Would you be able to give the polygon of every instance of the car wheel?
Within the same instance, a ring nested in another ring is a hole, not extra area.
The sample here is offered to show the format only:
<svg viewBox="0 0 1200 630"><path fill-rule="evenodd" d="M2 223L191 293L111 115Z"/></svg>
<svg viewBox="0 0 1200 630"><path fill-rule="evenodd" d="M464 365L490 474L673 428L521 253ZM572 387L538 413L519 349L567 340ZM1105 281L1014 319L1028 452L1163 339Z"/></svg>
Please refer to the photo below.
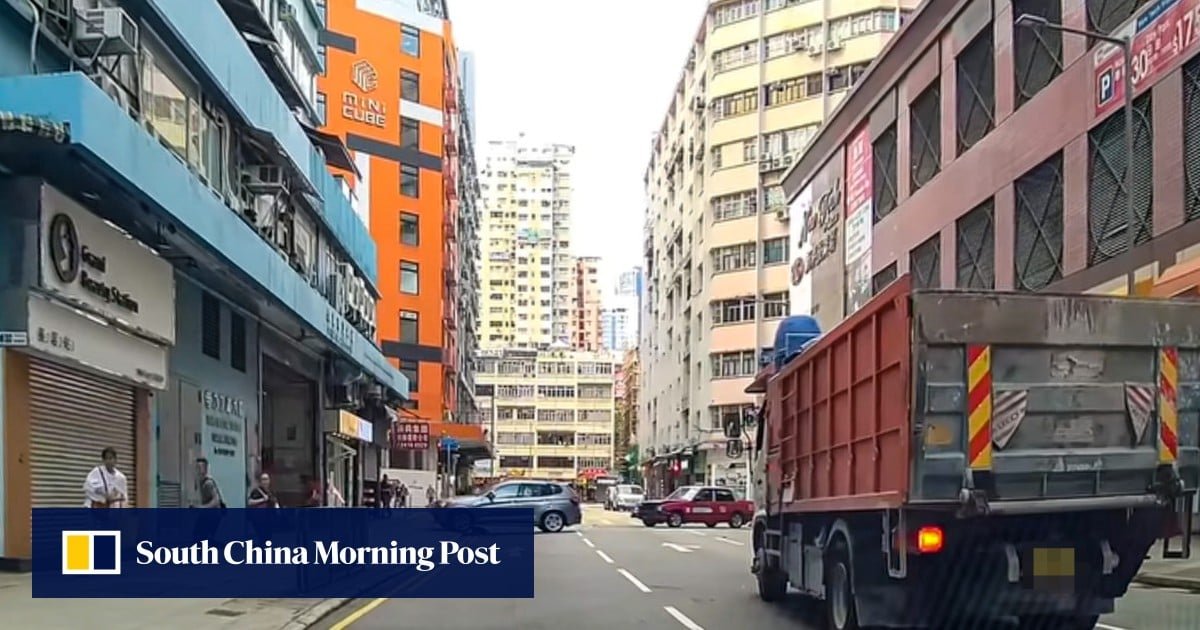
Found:
<svg viewBox="0 0 1200 630"><path fill-rule="evenodd" d="M730 527L735 529L740 528L744 525L745 521L743 515L739 513L735 513L730 517L729 524Z"/></svg>
<svg viewBox="0 0 1200 630"><path fill-rule="evenodd" d="M677 528L681 527L683 523L683 519L681 514L677 512L669 514L667 523L669 527L673 528Z"/></svg>
<svg viewBox="0 0 1200 630"><path fill-rule="evenodd" d="M717 524L718 523L712 522L706 522L705 525L709 528L715 528Z"/></svg>
<svg viewBox="0 0 1200 630"><path fill-rule="evenodd" d="M650 521L643 521L644 526L647 527L652 528L656 526L658 522Z"/></svg>
<svg viewBox="0 0 1200 630"><path fill-rule="evenodd" d="M845 543L839 540L830 547L824 569L824 581L826 588L825 606L827 623L830 630L856 630L860 627L857 618L852 575Z"/></svg>
<svg viewBox="0 0 1200 630"><path fill-rule="evenodd" d="M544 513L539 524L539 528L548 533L557 533L562 531L565 526L565 520L562 513L554 511Z"/></svg>

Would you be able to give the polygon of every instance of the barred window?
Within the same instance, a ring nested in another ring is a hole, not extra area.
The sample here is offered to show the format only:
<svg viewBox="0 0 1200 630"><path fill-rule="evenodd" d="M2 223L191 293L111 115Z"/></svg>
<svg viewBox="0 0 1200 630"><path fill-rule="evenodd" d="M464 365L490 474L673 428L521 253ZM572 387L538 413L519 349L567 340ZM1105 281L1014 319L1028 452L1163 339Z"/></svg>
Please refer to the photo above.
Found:
<svg viewBox="0 0 1200 630"><path fill-rule="evenodd" d="M897 204L897 184L898 180L897 153L897 126L894 122L878 136L872 143L873 188L872 197L875 223L892 212Z"/></svg>
<svg viewBox="0 0 1200 630"><path fill-rule="evenodd" d="M822 73L819 72L774 82L764 86L766 106L776 106L795 102L822 94Z"/></svg>
<svg viewBox="0 0 1200 630"><path fill-rule="evenodd" d="M714 120L718 120L751 113L758 110L758 89L752 89L741 92L716 98L712 101L711 109Z"/></svg>
<svg viewBox="0 0 1200 630"><path fill-rule="evenodd" d="M864 74L869 66L868 62L835 67L826 71L826 77L827 89L831 92L851 88Z"/></svg>
<svg viewBox="0 0 1200 630"><path fill-rule="evenodd" d="M897 264L893 262L872 277L872 295L877 294L898 278L898 269Z"/></svg>
<svg viewBox="0 0 1200 630"><path fill-rule="evenodd" d="M1021 176L1014 183L1016 224L1014 244L1014 271L1015 285L1018 290L1037 291L1045 288L1062 277L1063 227L1063 188L1062 153L1059 152Z"/></svg>
<svg viewBox="0 0 1200 630"><path fill-rule="evenodd" d="M939 79L935 77L932 84L912 101L909 114L910 124L910 174L911 189L914 193L931 180L940 171L941 151L941 139L940 92Z"/></svg>
<svg viewBox="0 0 1200 630"><path fill-rule="evenodd" d="M995 284L994 261L995 256L994 227L994 203L991 198L956 220L956 283L958 288L992 290Z"/></svg>
<svg viewBox="0 0 1200 630"><path fill-rule="evenodd" d="M1047 28L1029 28L1013 24L1013 43L1016 104L1018 108L1031 99L1062 72L1062 32ZM1047 2L1043 0L1012 0L1012 15L1017 16L1028 14L1045 18L1049 23L1062 24L1062 7L1059 1Z"/></svg>
<svg viewBox="0 0 1200 630"><path fill-rule="evenodd" d="M747 190L739 192L713 197L711 203L713 218L713 222L728 220L756 214L757 205L756 190Z"/></svg>
<svg viewBox="0 0 1200 630"><path fill-rule="evenodd" d="M758 369L756 350L743 350L730 352L714 353L710 355L713 379L736 378L754 376Z"/></svg>
<svg viewBox="0 0 1200 630"><path fill-rule="evenodd" d="M753 296L715 301L711 303L711 317L713 325L751 322L755 320L757 303Z"/></svg>
<svg viewBox="0 0 1200 630"><path fill-rule="evenodd" d="M788 237L780 237L763 241L762 248L762 259L764 265L778 264L787 262L788 254Z"/></svg>
<svg viewBox="0 0 1200 630"><path fill-rule="evenodd" d="M959 154L967 150L988 134L994 128L995 94L993 32L990 22L979 35L958 55L956 63L957 111L956 122Z"/></svg>
<svg viewBox="0 0 1200 630"><path fill-rule="evenodd" d="M877 9L852 15L831 21L829 27L831 36L843 40L854 37L883 32L895 32L898 26L896 12L892 10L881 10Z"/></svg>
<svg viewBox="0 0 1200 630"><path fill-rule="evenodd" d="M715 273L734 271L753 267L756 263L756 244L751 242L712 249L713 268Z"/></svg>
<svg viewBox="0 0 1200 630"><path fill-rule="evenodd" d="M1146 4L1149 0L1086 0L1085 4L1089 29L1101 33L1112 33L1127 20L1133 16L1136 11Z"/></svg>
<svg viewBox="0 0 1200 630"><path fill-rule="evenodd" d="M720 145L718 146L711 147L710 152L710 164L712 169L720 169L723 165L723 155L724 145Z"/></svg>
<svg viewBox="0 0 1200 630"><path fill-rule="evenodd" d="M759 8L759 0L740 0L742 1L720 6L713 11L713 23L715 27L721 26L743 20L748 19L757 15Z"/></svg>
<svg viewBox="0 0 1200 630"><path fill-rule="evenodd" d="M763 315L764 319L781 318L788 315L789 307L789 297L787 292L778 292L774 293L769 293L762 296Z"/></svg>
<svg viewBox="0 0 1200 630"><path fill-rule="evenodd" d="M1152 204L1153 196L1152 106L1150 93L1146 93L1134 100L1134 152L1132 161L1134 172L1134 188L1130 192L1126 187L1125 175L1129 162L1126 157L1124 112L1119 109L1089 132L1089 186L1088 191L1089 265L1095 265L1128 251L1128 198L1132 196L1134 208L1134 226L1135 242L1139 244L1150 240L1153 230Z"/></svg>
<svg viewBox="0 0 1200 630"><path fill-rule="evenodd" d="M780 155L798 153L802 152L820 128L820 124L813 124L767 133L762 136L763 154Z"/></svg>
<svg viewBox="0 0 1200 630"><path fill-rule="evenodd" d="M1200 218L1200 56L1188 62L1184 67L1182 72L1184 88L1183 103L1184 149L1185 211L1186 220L1191 221Z"/></svg>
<svg viewBox="0 0 1200 630"><path fill-rule="evenodd" d="M808 48L810 44L820 41L821 31L821 25L816 25L770 36L765 40L765 55L767 59L796 54Z"/></svg>
<svg viewBox="0 0 1200 630"><path fill-rule="evenodd" d="M747 43L727 48L713 53L713 66L714 72L726 71L753 64L758 61L759 46Z"/></svg>
<svg viewBox="0 0 1200 630"><path fill-rule="evenodd" d="M912 275L913 284L915 288L940 288L940 234L935 234L927 240L919 245L910 252L910 271Z"/></svg>

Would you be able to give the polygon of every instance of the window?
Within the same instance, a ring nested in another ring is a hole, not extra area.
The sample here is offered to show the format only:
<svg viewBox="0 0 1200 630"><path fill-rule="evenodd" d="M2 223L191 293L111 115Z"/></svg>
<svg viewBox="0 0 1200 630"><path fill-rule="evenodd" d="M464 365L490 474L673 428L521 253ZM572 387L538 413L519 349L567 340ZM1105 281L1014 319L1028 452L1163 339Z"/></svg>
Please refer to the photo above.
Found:
<svg viewBox="0 0 1200 630"><path fill-rule="evenodd" d="M995 65L993 47L993 30L990 23L958 56L956 62L956 122L958 139L958 150L960 154L970 148L990 132L994 127L995 97Z"/></svg>
<svg viewBox="0 0 1200 630"><path fill-rule="evenodd" d="M755 190L748 190L735 193L712 197L711 204L714 222L749 216L756 214L757 200Z"/></svg>
<svg viewBox="0 0 1200 630"><path fill-rule="evenodd" d="M874 210L874 222L876 223L893 211L897 204L897 183L898 179L897 158L897 126L894 122L880 134L872 143L873 188L872 195Z"/></svg>
<svg viewBox="0 0 1200 630"><path fill-rule="evenodd" d="M416 103L420 103L420 82L418 73L407 70L401 70L401 99Z"/></svg>
<svg viewBox="0 0 1200 630"><path fill-rule="evenodd" d="M494 499L511 499L517 497L520 489L523 484L515 483L509 483L511 484L500 485L491 491L492 497Z"/></svg>
<svg viewBox="0 0 1200 630"><path fill-rule="evenodd" d="M758 89L752 89L741 92L717 98L712 101L710 109L714 120L718 120L751 113L758 110Z"/></svg>
<svg viewBox="0 0 1200 630"><path fill-rule="evenodd" d="M317 95L316 104L317 122L321 125L325 125L327 121L327 115L326 111L327 105L327 98L324 92L318 92Z"/></svg>
<svg viewBox="0 0 1200 630"><path fill-rule="evenodd" d="M717 248L712 249L713 267L714 273L733 271L753 267L756 262L756 253L757 247L753 242Z"/></svg>
<svg viewBox="0 0 1200 630"><path fill-rule="evenodd" d="M1088 215L1089 231L1088 264L1093 265L1106 261L1128 250L1128 230L1130 226L1128 214L1128 198L1133 197L1135 243L1140 244L1150 240L1153 228L1153 178L1152 112L1151 93L1147 92L1134 100L1133 156L1127 156L1125 146L1125 125L1123 111L1119 110L1092 128L1089 134L1089 156ZM1134 181L1134 190L1127 190L1125 175L1132 162Z"/></svg>
<svg viewBox="0 0 1200 630"><path fill-rule="evenodd" d="M958 288L990 290L994 288L994 238L993 217L994 209L993 200L989 199L958 219L956 223L956 283Z"/></svg>
<svg viewBox="0 0 1200 630"><path fill-rule="evenodd" d="M1016 225L1013 260L1015 285L1018 290L1035 291L1043 289L1062 277L1063 229L1063 186L1062 155L1061 151L1024 174L1014 182Z"/></svg>
<svg viewBox="0 0 1200 630"><path fill-rule="evenodd" d="M712 373L713 379L736 378L754 376L759 368L755 350L738 351L710 354Z"/></svg>
<svg viewBox="0 0 1200 630"><path fill-rule="evenodd" d="M399 341L403 343L415 344L419 343L419 313L412 311L402 310L400 313Z"/></svg>
<svg viewBox="0 0 1200 630"><path fill-rule="evenodd" d="M400 120L401 124L401 148L418 150L420 146L420 124L417 120L401 116Z"/></svg>
<svg viewBox="0 0 1200 630"><path fill-rule="evenodd" d="M853 86L865 73L869 65L868 63L861 63L837 67L829 69L826 74L827 88L830 92L847 89Z"/></svg>
<svg viewBox="0 0 1200 630"><path fill-rule="evenodd" d="M914 193L931 180L940 170L941 153L940 120L940 95L939 78L935 77L931 85L913 100L910 106L909 118L910 122L910 173L911 189Z"/></svg>
<svg viewBox="0 0 1200 630"><path fill-rule="evenodd" d="M413 165L401 164L400 169L400 191L402 195L415 198L419 196L420 188L420 183L419 168Z"/></svg>
<svg viewBox="0 0 1200 630"><path fill-rule="evenodd" d="M715 146L710 148L710 168L714 170L722 168L723 165L722 158L724 146L723 145Z"/></svg>
<svg viewBox="0 0 1200 630"><path fill-rule="evenodd" d="M816 124L812 124L764 134L762 138L763 153L777 156L787 154L795 154L802 151L816 134L820 126Z"/></svg>
<svg viewBox="0 0 1200 630"><path fill-rule="evenodd" d="M1056 29L1042 28L1034 29L1013 24L1013 38L1014 72L1016 104L1018 108L1031 99L1062 72L1062 33ZM1062 24L1062 4L1058 2L1046 2L1042 0L1012 0L1012 15L1028 14L1041 17L1053 24Z"/></svg>
<svg viewBox="0 0 1200 630"><path fill-rule="evenodd" d="M1088 21L1088 28L1093 31L1104 33L1112 33L1123 23L1135 14L1143 5L1147 4L1148 0L1086 0L1085 4Z"/></svg>
<svg viewBox="0 0 1200 630"><path fill-rule="evenodd" d="M231 325L230 330L230 362L232 368L241 372L245 373L247 368L247 355L246 322L245 318L239 315L231 313L230 321Z"/></svg>
<svg viewBox="0 0 1200 630"><path fill-rule="evenodd" d="M935 289L940 287L940 234L935 234L910 252L910 268L913 278L913 284L915 288L926 288Z"/></svg>
<svg viewBox="0 0 1200 630"><path fill-rule="evenodd" d="M719 489L715 489L715 501L720 502L735 502L736 498L731 489L721 488Z"/></svg>
<svg viewBox="0 0 1200 630"><path fill-rule="evenodd" d="M415 246L419 245L419 216L415 214L407 212L400 212L400 240L403 245Z"/></svg>
<svg viewBox="0 0 1200 630"><path fill-rule="evenodd" d="M409 294L417 294L419 291L419 267L418 263L409 261L400 261L400 289L402 293Z"/></svg>
<svg viewBox="0 0 1200 630"><path fill-rule="evenodd" d="M1193 221L1200 217L1200 58L1194 58L1183 66L1183 139L1185 214L1185 221Z"/></svg>
<svg viewBox="0 0 1200 630"><path fill-rule="evenodd" d="M408 380L410 392L417 392L419 389L419 365L416 361L408 360L399 360L399 370Z"/></svg>
<svg viewBox="0 0 1200 630"><path fill-rule="evenodd" d="M759 6L759 0L741 0L741 1L723 5L717 8L713 12L713 25L716 27L751 18L758 14Z"/></svg>
<svg viewBox="0 0 1200 630"><path fill-rule="evenodd" d="M777 264L787 262L788 252L788 239L785 237L781 237L764 241L762 245L763 253L763 265Z"/></svg>
<svg viewBox="0 0 1200 630"><path fill-rule="evenodd" d="M711 304L711 317L713 325L729 324L755 321L757 301L752 297L743 297L716 301Z"/></svg>
<svg viewBox="0 0 1200 630"><path fill-rule="evenodd" d="M813 73L806 75L787 79L769 84L764 87L767 107L791 103L822 94L822 73Z"/></svg>
<svg viewBox="0 0 1200 630"><path fill-rule="evenodd" d="M189 163L194 164L199 157L202 117L198 100L198 88L187 74L170 61L170 57L164 47L143 34L142 96L141 111L148 125L163 144Z"/></svg>
<svg viewBox="0 0 1200 630"><path fill-rule="evenodd" d="M714 72L720 72L734 69L755 63L758 59L758 46L750 43L744 43L713 53L712 59Z"/></svg>
<svg viewBox="0 0 1200 630"><path fill-rule="evenodd" d="M893 282L898 278L898 271L897 264L893 262L872 277L872 295L877 294Z"/></svg>
<svg viewBox="0 0 1200 630"><path fill-rule="evenodd" d="M220 359L221 334L220 302L214 296L205 292L202 296L201 313L201 345L203 354L215 359Z"/></svg>
<svg viewBox="0 0 1200 630"><path fill-rule="evenodd" d="M787 317L789 309L789 297L787 292L778 292L763 295L762 299L763 311L763 317L767 319Z"/></svg>
<svg viewBox="0 0 1200 630"><path fill-rule="evenodd" d="M401 25L401 49L403 53L415 57L420 57L421 53L420 31L415 27L408 25Z"/></svg>

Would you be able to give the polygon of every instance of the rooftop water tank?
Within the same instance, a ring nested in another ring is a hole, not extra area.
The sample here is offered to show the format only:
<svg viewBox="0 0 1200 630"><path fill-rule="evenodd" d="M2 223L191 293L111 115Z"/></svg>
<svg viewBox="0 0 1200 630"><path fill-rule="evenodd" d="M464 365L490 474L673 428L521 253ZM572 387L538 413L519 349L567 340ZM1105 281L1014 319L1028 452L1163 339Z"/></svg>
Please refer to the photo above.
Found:
<svg viewBox="0 0 1200 630"><path fill-rule="evenodd" d="M818 322L814 317L807 315L788 316L779 324L774 341L774 367L778 372L786 363L799 354L820 336L821 330Z"/></svg>

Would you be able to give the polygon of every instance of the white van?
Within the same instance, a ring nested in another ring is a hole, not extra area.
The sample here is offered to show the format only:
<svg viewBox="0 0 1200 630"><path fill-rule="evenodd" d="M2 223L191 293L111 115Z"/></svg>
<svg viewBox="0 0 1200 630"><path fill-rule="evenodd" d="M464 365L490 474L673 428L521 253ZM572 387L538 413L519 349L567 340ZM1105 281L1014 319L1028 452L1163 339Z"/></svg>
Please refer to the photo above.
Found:
<svg viewBox="0 0 1200 630"><path fill-rule="evenodd" d="M644 491L640 486L631 484L618 484L610 489L605 501L605 507L610 510L625 511L633 511L645 498Z"/></svg>

